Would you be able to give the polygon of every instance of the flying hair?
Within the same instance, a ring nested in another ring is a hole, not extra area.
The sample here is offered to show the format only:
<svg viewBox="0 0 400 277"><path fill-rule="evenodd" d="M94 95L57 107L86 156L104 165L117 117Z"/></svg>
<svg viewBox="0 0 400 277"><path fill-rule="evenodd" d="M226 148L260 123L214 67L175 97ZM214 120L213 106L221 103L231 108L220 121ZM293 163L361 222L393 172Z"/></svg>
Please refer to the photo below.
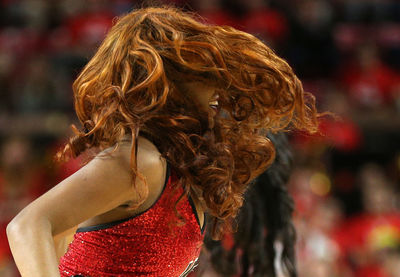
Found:
<svg viewBox="0 0 400 277"><path fill-rule="evenodd" d="M215 218L212 229L215 237L231 227L231 220L235 217L243 203L243 195L251 181L268 167L274 159L275 152L273 144L265 135L267 131L275 132L280 130L299 129L311 132L317 131L319 115L316 110L314 96L303 91L302 85L289 65L256 37L228 26L217 26L201 23L194 14L170 7L149 7L135 10L119 18L109 32L97 51L73 84L75 110L82 125L81 129L73 126L75 134L59 154L60 159L78 156L87 149L95 148L100 150L117 145L125 135L130 134L132 138L131 163L133 177L144 178L136 171L136 145L139 134L148 137L157 145L161 154L175 169L186 192L206 205L207 211ZM186 82L201 82L216 88L219 95L219 113L214 117L200 109L181 85ZM136 188L141 193L136 205L140 204L147 198L146 188Z"/></svg>

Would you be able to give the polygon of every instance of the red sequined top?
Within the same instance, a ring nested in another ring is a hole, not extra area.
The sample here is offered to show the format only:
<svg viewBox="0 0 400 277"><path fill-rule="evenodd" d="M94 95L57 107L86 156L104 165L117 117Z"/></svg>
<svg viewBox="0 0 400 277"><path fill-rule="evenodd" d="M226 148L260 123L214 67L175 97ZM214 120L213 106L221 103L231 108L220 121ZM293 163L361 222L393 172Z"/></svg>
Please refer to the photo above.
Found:
<svg viewBox="0 0 400 277"><path fill-rule="evenodd" d="M204 227L200 229L199 220L193 202L190 197L185 196L176 207L178 214L184 218L185 222L179 220L174 209L174 205L183 192L183 188L178 185L176 174L170 170L168 165L166 179L163 191L151 208L135 216L109 223L78 229L65 255L61 258L59 268L62 277L77 276L158 276L162 277L173 276L186 276L195 267L200 251L204 235Z"/></svg>

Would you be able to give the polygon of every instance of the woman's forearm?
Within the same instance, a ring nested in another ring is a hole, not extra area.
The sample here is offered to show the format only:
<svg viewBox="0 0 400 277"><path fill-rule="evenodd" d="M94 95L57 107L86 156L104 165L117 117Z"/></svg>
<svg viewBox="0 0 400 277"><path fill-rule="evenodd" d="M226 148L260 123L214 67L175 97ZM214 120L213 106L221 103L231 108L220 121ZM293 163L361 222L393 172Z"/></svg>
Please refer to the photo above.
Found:
<svg viewBox="0 0 400 277"><path fill-rule="evenodd" d="M58 269L58 264L50 223L44 219L37 219L25 216L21 216L14 219L7 227L7 235L14 259L22 277L28 276L31 277L51 277L60 276Z"/></svg>

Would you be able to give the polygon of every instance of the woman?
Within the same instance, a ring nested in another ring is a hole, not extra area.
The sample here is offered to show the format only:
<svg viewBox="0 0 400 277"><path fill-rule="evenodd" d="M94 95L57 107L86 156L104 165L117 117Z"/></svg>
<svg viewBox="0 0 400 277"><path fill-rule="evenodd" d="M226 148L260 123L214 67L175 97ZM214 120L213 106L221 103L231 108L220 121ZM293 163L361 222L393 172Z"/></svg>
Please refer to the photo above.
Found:
<svg viewBox="0 0 400 277"><path fill-rule="evenodd" d="M304 93L300 82L285 61L278 57L265 45L253 36L230 27L210 26L196 21L193 15L171 8L147 8L134 11L120 18L110 31L96 53L73 84L76 112L82 124L82 130L75 129L75 134L61 153L61 157L78 156L86 150L94 150L98 154L86 165L25 208L8 226L7 231L13 255L22 276L185 276L194 266L202 244L205 211L214 218L209 229L216 239L230 229L231 223L243 202L243 194L251 180L264 171L274 158L274 146L265 136L266 130L274 131L289 128L305 129L313 133L317 128L317 114L312 96ZM78 225L79 229L58 267L53 238L74 229Z"/></svg>

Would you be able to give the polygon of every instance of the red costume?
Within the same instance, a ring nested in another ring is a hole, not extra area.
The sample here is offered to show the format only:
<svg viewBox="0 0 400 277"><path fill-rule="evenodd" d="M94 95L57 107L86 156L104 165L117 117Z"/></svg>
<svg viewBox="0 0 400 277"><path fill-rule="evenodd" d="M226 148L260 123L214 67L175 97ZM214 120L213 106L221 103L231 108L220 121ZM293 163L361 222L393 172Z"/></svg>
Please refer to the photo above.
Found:
<svg viewBox="0 0 400 277"><path fill-rule="evenodd" d="M176 174L168 168L166 179L163 191L151 208L137 215L114 222L78 229L73 241L69 246L67 253L61 258L59 269L62 277L76 276L89 276L93 277L102 276L185 276L196 266L196 262L199 255L203 239L204 225L201 229L194 205L190 197L185 196L176 206L178 215L174 208L176 202L183 192L183 188L178 185ZM178 216L182 216L185 221L181 223Z"/></svg>

